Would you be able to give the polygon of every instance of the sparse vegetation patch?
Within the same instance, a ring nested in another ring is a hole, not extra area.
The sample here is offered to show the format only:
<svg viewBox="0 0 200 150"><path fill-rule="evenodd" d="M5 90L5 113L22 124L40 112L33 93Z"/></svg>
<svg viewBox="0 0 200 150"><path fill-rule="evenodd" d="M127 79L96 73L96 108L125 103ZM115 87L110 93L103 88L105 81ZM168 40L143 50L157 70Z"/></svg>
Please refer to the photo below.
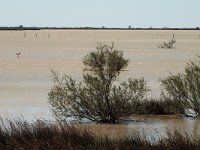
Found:
<svg viewBox="0 0 200 150"><path fill-rule="evenodd" d="M176 38L175 40L174 33L172 39L167 42L163 42L159 47L159 48L170 49L174 48L174 44L176 43Z"/></svg>

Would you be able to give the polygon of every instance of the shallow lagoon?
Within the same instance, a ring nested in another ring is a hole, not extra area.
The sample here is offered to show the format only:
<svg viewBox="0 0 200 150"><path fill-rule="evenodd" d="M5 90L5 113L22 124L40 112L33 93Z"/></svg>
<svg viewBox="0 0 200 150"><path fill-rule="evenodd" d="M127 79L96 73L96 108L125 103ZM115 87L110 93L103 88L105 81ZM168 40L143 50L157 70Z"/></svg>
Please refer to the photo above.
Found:
<svg viewBox="0 0 200 150"><path fill-rule="evenodd" d="M53 119L48 103L48 93L52 85L50 74L50 69L51 69L73 76L76 80L81 80L83 66L82 61L83 57L89 52L94 50L98 42L110 44L111 42L115 43L117 49L124 51L124 56L130 60L130 63L126 71L121 74L119 80L125 80L130 77L144 77L151 89L151 91L148 96L153 97L159 97L160 89L159 78L169 75L169 72L174 73L181 72L188 61L196 59L196 55L200 54L200 31L152 31L150 30L146 31L140 30L134 31L126 30L43 30L39 31L0 31L0 108L0 115L4 118L18 118L22 116L27 120L31 120L36 118ZM197 131L200 122L189 119L170 119L166 120L162 118L158 119L153 117L153 121L148 122L148 121L141 125L140 122L135 122L125 126L123 125L127 129L142 127L153 130L157 128L162 131L164 127L175 128L184 132L185 129L191 133L190 129ZM164 41L167 41L172 38L173 32L177 42L175 45L175 49L158 49L159 45ZM109 128L109 131L115 130L116 125L111 129L107 124L104 129ZM21 52L20 58L17 58L16 54L17 50ZM94 128L98 129L98 125Z"/></svg>

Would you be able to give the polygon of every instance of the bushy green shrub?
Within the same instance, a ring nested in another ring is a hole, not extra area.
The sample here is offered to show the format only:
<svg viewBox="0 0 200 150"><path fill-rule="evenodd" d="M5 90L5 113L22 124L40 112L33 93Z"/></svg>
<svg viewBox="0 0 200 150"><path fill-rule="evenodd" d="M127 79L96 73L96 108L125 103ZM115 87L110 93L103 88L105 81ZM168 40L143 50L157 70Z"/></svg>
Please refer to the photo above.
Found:
<svg viewBox="0 0 200 150"><path fill-rule="evenodd" d="M191 109L196 112L197 115L200 115L200 61L199 61L196 63L192 62L188 63L183 74L179 73L175 75L171 75L168 77L164 79L162 79L162 85L165 91L166 91L166 95L179 102L179 105L181 105L187 109Z"/></svg>
<svg viewBox="0 0 200 150"><path fill-rule="evenodd" d="M126 82L119 82L117 79L121 71L122 71L126 68L128 64L128 60L123 57L123 52L115 49L113 43L111 46L100 44L96 47L97 51L89 53L84 59L83 63L85 66L85 71L83 77L83 82L78 83L73 79L65 75L61 78L58 77L57 73L53 72L53 80L55 85L49 93L49 102L55 115L60 118L67 118L72 117L79 120L86 119L93 121L110 122L114 123L118 121L120 117L126 116L132 114L135 101L143 100L145 94L148 90L146 86L146 83L143 78L139 79L130 79Z"/></svg>

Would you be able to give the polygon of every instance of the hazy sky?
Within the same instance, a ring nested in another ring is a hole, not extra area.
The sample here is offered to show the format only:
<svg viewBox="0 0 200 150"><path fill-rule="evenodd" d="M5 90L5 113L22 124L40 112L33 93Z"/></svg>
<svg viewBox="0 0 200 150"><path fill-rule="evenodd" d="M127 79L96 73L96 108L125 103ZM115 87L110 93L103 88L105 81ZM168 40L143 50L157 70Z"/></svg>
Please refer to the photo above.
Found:
<svg viewBox="0 0 200 150"><path fill-rule="evenodd" d="M82 27L86 26L99 27L105 26L106 27L127 27L130 25L133 27L195 27L200 26L200 0L0 0L0 26L17 26L21 25L26 26L47 26L54 27L52 26L61 27Z"/></svg>

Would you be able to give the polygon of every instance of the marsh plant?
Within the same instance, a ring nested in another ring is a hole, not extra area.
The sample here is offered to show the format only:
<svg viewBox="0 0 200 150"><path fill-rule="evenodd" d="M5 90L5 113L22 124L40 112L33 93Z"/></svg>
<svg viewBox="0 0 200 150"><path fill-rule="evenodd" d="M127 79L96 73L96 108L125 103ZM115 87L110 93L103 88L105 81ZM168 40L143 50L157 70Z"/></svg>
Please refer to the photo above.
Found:
<svg viewBox="0 0 200 150"><path fill-rule="evenodd" d="M179 73L175 75L171 75L161 81L163 86L165 90L167 95L173 99L179 102L179 104L183 106L187 109L191 109L196 112L196 113L199 117L200 113L200 61L197 62L197 63L190 61L192 62L188 63L184 71L184 73ZM198 58L200 58L199 55Z"/></svg>
<svg viewBox="0 0 200 150"><path fill-rule="evenodd" d="M155 141L152 139L150 142L147 138L148 135L140 135L134 130L128 132L126 131L121 131L125 134L123 137L111 138L104 136L98 136L93 130L88 127L83 128L83 127L73 124L68 124L63 122L55 121L54 122L41 120L37 120L34 122L30 123L24 120L17 120L13 121L9 120L0 120L0 150L19 150L23 149L38 150L51 150L55 149L58 150L62 149L76 150L108 150L106 149L113 150L131 150L135 149L146 150L183 150L199 150L200 144L200 137L188 135L184 135L175 130L173 134L169 132L166 135L166 137L162 137Z"/></svg>
<svg viewBox="0 0 200 150"><path fill-rule="evenodd" d="M139 79L129 79L125 82L120 82L117 80L120 73L122 71L127 67L129 61L123 57L123 52L119 51L114 48L113 42L111 46L102 44L100 44L96 47L96 51L90 53L84 57L83 62L85 67L82 82L78 82L66 75L60 77L56 72L52 71L53 76L54 86L49 93L49 103L51 104L52 110L56 117L61 119L72 118L79 120L86 119L91 121L102 122L116 123L121 117L127 116L134 113L133 107L138 100L143 100L145 95L148 90L146 86L146 83L143 78Z"/></svg>
<svg viewBox="0 0 200 150"><path fill-rule="evenodd" d="M159 99L152 98L141 101L136 102L134 108L133 106L134 112L134 114L139 115L144 115L142 114L151 115L149 114L158 115L165 115L180 114L184 114L184 108L183 106L179 104L180 103L174 100L169 98L169 97L164 96L160 95L163 96Z"/></svg>
<svg viewBox="0 0 200 150"><path fill-rule="evenodd" d="M174 33L172 39L167 42L163 42L159 47L159 48L170 49L174 48L174 44L176 43L176 38L175 40Z"/></svg>

